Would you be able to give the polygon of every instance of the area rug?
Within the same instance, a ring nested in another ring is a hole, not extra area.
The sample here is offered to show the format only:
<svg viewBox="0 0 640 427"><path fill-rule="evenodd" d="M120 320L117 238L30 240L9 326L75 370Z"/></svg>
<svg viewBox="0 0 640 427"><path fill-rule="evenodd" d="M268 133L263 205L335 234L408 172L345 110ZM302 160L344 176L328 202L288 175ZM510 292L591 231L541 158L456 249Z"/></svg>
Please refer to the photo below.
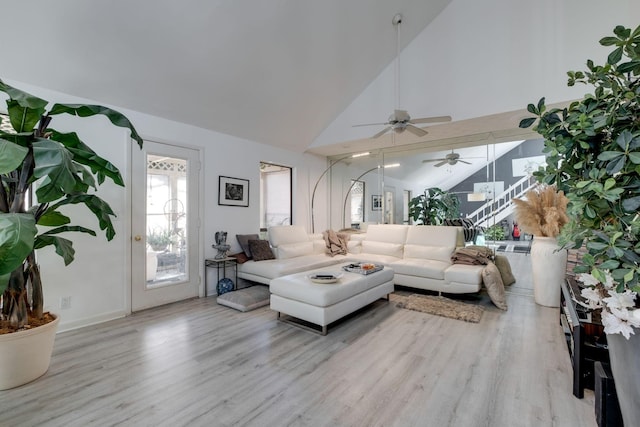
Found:
<svg viewBox="0 0 640 427"><path fill-rule="evenodd" d="M408 296L391 294L392 301L396 301L396 307L412 310L468 322L478 323L481 319L484 309L483 307L449 299L441 296L436 296L416 294L412 294Z"/></svg>
<svg viewBox="0 0 640 427"><path fill-rule="evenodd" d="M505 252L524 253L529 253L530 251L530 246L510 245L501 245L496 248L497 253L498 252Z"/></svg>

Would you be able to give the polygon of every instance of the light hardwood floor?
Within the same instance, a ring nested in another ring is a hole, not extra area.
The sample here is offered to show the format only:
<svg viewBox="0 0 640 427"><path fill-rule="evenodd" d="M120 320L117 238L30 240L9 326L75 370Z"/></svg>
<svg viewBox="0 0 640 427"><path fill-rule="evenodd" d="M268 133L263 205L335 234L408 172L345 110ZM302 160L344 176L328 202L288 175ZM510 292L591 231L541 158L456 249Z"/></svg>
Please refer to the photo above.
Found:
<svg viewBox="0 0 640 427"><path fill-rule="evenodd" d="M492 306L485 293L466 300L487 307L479 324L472 324L397 308L391 302L379 301L331 327L326 338L278 321L268 307L244 314L216 304L215 297L187 301L141 312L122 319L57 335L51 368L41 379L16 389L0 392L0 425L5 426L354 426L595 426L593 393L587 389L584 400L572 396L571 366L556 310L535 305L532 294L528 255L508 254L519 281L509 289L507 313Z"/></svg>

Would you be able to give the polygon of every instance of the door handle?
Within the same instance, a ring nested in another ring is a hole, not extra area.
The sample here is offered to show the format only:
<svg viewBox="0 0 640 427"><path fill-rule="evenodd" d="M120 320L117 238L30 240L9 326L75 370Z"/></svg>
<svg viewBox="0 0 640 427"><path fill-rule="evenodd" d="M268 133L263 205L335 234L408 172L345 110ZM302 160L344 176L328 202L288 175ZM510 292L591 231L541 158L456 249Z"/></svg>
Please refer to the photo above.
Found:
<svg viewBox="0 0 640 427"><path fill-rule="evenodd" d="M136 241L140 241L142 240L142 236L138 235L136 235L135 237L134 235L134 240Z"/></svg>

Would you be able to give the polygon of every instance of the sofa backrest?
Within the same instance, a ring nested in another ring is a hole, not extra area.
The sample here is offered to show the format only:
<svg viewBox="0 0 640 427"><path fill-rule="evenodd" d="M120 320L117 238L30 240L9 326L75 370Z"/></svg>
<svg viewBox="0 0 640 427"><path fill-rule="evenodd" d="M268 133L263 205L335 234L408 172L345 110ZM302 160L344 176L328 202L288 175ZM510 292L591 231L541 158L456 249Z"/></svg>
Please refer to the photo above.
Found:
<svg viewBox="0 0 640 427"><path fill-rule="evenodd" d="M367 232L362 242L362 252L366 253L386 255L402 258L404 244L406 239L408 226L393 224L373 224L368 227Z"/></svg>
<svg viewBox="0 0 640 427"><path fill-rule="evenodd" d="M407 232L406 242L404 248L404 258L415 258L436 260L451 263L451 256L456 247L458 236L458 231L456 227L421 225L410 226Z"/></svg>
<svg viewBox="0 0 640 427"><path fill-rule="evenodd" d="M268 233L270 243L273 248L275 256L279 259L292 258L299 256L314 254L314 244L307 233L304 227L295 225L286 225L282 226L271 226Z"/></svg>

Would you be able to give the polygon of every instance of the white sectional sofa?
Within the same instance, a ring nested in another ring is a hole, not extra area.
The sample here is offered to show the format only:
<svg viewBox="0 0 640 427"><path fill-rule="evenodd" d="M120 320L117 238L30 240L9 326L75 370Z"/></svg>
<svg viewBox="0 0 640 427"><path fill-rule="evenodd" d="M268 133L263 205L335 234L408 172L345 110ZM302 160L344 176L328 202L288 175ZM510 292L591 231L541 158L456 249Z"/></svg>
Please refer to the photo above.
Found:
<svg viewBox="0 0 640 427"><path fill-rule="evenodd" d="M269 240L277 259L260 261L248 261L238 266L238 277L266 284L279 277L348 262L364 261L382 264L394 270L394 284L409 287L448 293L475 293L481 290L483 265L473 265L453 264L450 258L460 241L459 236L460 230L456 227L435 226L369 225L366 233L352 235L348 244L348 254L332 256L325 254L325 244L321 234L308 235L302 226L278 226L269 228Z"/></svg>

